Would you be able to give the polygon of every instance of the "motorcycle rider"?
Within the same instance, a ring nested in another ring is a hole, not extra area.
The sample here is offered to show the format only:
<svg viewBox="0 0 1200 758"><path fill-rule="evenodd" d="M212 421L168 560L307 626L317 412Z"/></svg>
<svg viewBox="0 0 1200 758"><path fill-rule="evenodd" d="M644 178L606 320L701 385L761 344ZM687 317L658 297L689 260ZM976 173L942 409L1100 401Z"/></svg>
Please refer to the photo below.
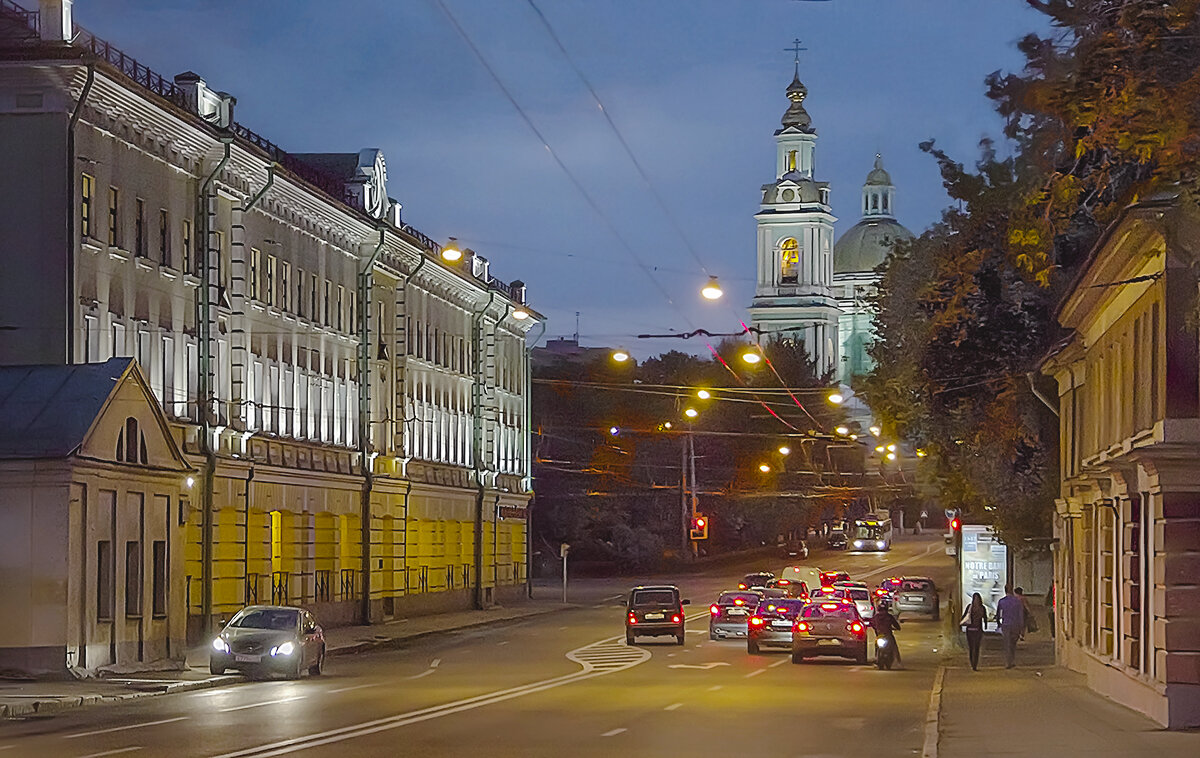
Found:
<svg viewBox="0 0 1200 758"><path fill-rule="evenodd" d="M901 655L893 632L899 630L901 626L899 621L891 612L890 604L886 599L880 601L874 615L868 624L873 628L876 638L887 638L892 647L897 665L902 665Z"/></svg>

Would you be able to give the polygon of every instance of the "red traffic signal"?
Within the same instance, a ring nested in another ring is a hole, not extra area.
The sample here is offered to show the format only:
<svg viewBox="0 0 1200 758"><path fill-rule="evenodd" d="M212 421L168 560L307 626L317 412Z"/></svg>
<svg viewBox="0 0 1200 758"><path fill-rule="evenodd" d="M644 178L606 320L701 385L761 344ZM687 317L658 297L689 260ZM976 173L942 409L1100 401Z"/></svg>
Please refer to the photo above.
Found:
<svg viewBox="0 0 1200 758"><path fill-rule="evenodd" d="M691 519L690 539L695 540L702 540L708 538L708 521L706 517L702 516L696 516Z"/></svg>
<svg viewBox="0 0 1200 758"><path fill-rule="evenodd" d="M957 518L953 518L950 523L950 527L952 531L958 531L961 527L961 521Z"/></svg>

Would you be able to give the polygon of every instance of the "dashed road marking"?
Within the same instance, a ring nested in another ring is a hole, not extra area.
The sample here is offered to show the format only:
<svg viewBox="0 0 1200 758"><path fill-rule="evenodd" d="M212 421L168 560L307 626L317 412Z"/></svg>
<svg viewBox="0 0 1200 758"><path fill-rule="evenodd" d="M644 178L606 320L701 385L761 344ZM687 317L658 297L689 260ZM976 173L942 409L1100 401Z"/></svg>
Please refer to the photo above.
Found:
<svg viewBox="0 0 1200 758"><path fill-rule="evenodd" d="M758 675L762 674L766 672L765 668L761 669L758 669L748 673L743 678L751 678Z"/></svg>
<svg viewBox="0 0 1200 758"><path fill-rule="evenodd" d="M81 758L101 758L104 756L108 756L127 753L137 751L143 748L140 746L131 746L129 747L116 749L89 754Z"/></svg>
<svg viewBox="0 0 1200 758"><path fill-rule="evenodd" d="M790 661L790 658L784 658L780 660L773 663L768 666L768 668L774 668L786 664Z"/></svg>
<svg viewBox="0 0 1200 758"><path fill-rule="evenodd" d="M721 685L715 685L713 686L708 688L708 691L712 692L721 690L724 687Z"/></svg>
<svg viewBox="0 0 1200 758"><path fill-rule="evenodd" d="M440 664L442 659L438 658L434 658L430 665L430 668L437 668Z"/></svg>
<svg viewBox="0 0 1200 758"><path fill-rule="evenodd" d="M377 686L382 683L368 683L366 684L362 684L328 690L330 694L340 693Z"/></svg>
<svg viewBox="0 0 1200 758"><path fill-rule="evenodd" d="M176 722L185 720L189 717L183 716L171 718L148 722L77 733L67 735L63 735L63 739L73 739L90 736L147 727Z"/></svg>
<svg viewBox="0 0 1200 758"><path fill-rule="evenodd" d="M283 703L299 700L306 696L300 695L255 703L218 709L221 713L237 711Z"/></svg>
<svg viewBox="0 0 1200 758"><path fill-rule="evenodd" d="M627 728L617 728L605 733L600 736L604 737L612 737L627 731Z"/></svg>
<svg viewBox="0 0 1200 758"><path fill-rule="evenodd" d="M683 704L678 702L667 706L663 709L666 711L673 711L681 707Z"/></svg>

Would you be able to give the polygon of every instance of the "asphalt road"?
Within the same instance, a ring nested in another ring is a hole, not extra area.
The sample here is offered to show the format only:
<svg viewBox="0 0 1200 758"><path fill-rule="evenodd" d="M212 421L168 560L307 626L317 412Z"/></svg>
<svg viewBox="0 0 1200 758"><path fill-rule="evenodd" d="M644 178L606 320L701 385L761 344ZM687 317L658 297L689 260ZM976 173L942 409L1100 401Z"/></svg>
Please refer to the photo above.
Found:
<svg viewBox="0 0 1200 758"><path fill-rule="evenodd" d="M648 638L632 648L623 644L623 601L613 598L629 587L629 580L593 583L591 593L608 601L506 625L475 629L417 641L405 649L328 660L326 675L294 681L248 681L219 689L167 695L0 724L0 758L20 756L160 756L242 758L273 756L596 756L629 755L912 756L921 752L926 708L939 657L939 622L906 618L899 639L906 669L884 672L833 658L794 666L784 650L749 656L744 641L709 641L706 608L720 590L732 588L742 573L764 567L745 565L676 580L691 601L687 644L680 648L662 638ZM897 573L930 575L945 587L952 565L939 539L899 543L888 555L814 554L807 564L840 569L871 583ZM772 561L765 568L779 570L783 561Z"/></svg>

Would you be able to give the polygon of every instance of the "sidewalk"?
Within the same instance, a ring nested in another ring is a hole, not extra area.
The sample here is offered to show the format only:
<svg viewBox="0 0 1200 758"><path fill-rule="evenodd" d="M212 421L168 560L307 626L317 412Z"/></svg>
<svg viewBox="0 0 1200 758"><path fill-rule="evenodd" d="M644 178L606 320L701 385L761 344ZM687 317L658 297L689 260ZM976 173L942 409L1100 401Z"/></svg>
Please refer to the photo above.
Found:
<svg viewBox="0 0 1200 758"><path fill-rule="evenodd" d="M1005 670L1001 642L997 635L986 635L977 672L971 670L965 651L948 656L941 697L938 758L977 758L1025 756L1085 756L1092 758L1151 756L1158 758L1192 758L1200 754L1200 732L1168 732L1144 716L1112 702L1089 690L1083 676L1054 665L1053 644L1045 630L1030 635L1018 646L1016 669Z"/></svg>
<svg viewBox="0 0 1200 758"><path fill-rule="evenodd" d="M0 720L57 712L87 705L116 702L135 698L223 686L244 680L240 675L209 675L207 646L200 646L188 651L185 668L179 670L145 671L108 677L60 681L40 681L0 680ZM602 582L583 581L571 583L570 603L561 603L561 596L549 587L537 587L534 599L504 607L498 606L482 611L469 610L397 619L376 625L333 628L325 631L328 656L352 655L375 649L393 649L425 636L515 621L543 614L596 605L615 593Z"/></svg>

